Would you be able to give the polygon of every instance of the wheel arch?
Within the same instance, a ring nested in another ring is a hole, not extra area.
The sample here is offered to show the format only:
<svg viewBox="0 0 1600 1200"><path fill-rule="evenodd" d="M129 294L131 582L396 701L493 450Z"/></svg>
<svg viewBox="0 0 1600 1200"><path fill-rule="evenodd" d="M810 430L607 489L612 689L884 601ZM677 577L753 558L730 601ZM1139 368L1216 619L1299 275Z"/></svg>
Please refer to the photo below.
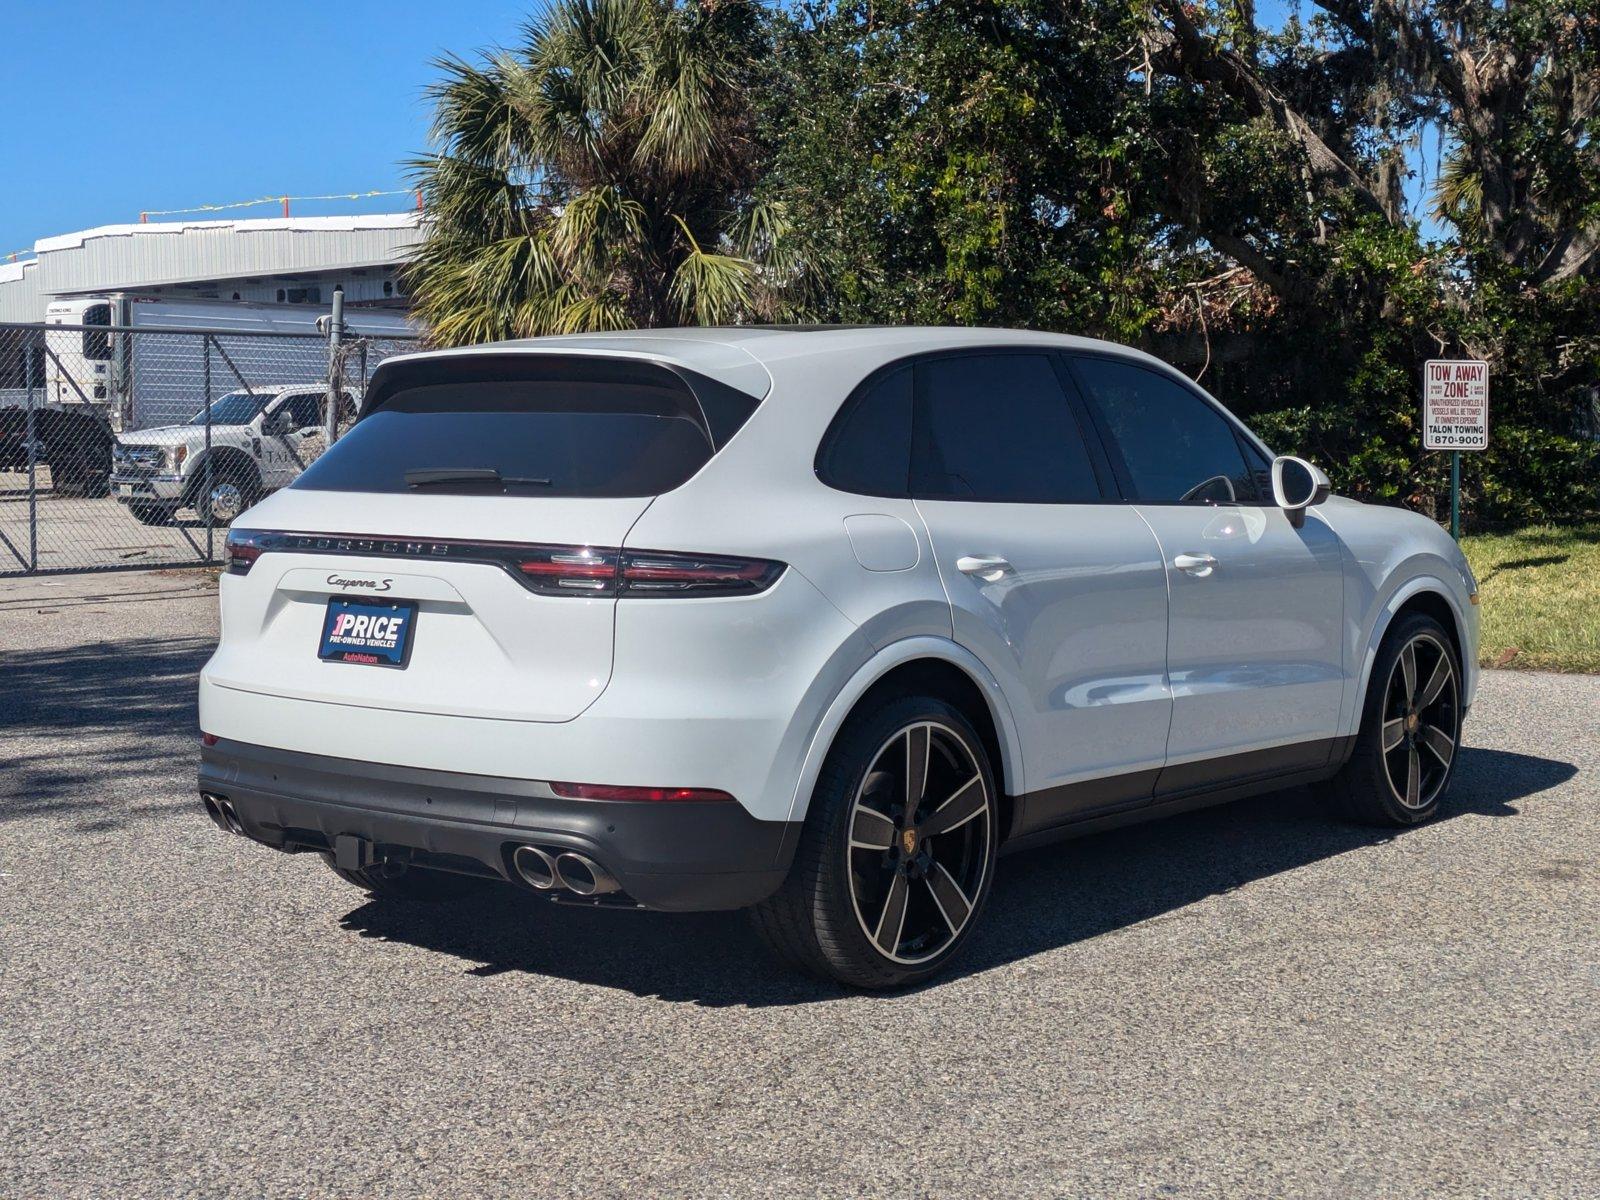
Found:
<svg viewBox="0 0 1600 1200"><path fill-rule="evenodd" d="M882 648L850 678L834 697L812 737L803 760L791 804L790 819L796 822L804 818L823 763L846 720L862 705L889 693L933 695L960 709L977 730L997 774L1000 795L1002 842L1013 818L1014 798L1024 790L1023 763L1014 719L998 682L974 655L950 639L928 636L905 639Z"/></svg>
<svg viewBox="0 0 1600 1200"><path fill-rule="evenodd" d="M1381 609L1366 642L1350 733L1358 732L1379 647L1395 621L1412 612L1421 612L1436 619L1451 637L1465 685L1476 665L1468 659L1470 641L1467 632L1467 621L1445 582L1432 574L1411 578L1396 590ZM1463 697L1470 695L1470 688L1463 686Z"/></svg>
<svg viewBox="0 0 1600 1200"><path fill-rule="evenodd" d="M202 451L196 458L189 481L185 485L182 504L191 505L199 496L206 483L207 457L213 464L213 474L220 470L243 470L249 473L242 478L252 479L255 492L258 496L263 488L259 464L246 451L234 446L214 446L208 451Z"/></svg>

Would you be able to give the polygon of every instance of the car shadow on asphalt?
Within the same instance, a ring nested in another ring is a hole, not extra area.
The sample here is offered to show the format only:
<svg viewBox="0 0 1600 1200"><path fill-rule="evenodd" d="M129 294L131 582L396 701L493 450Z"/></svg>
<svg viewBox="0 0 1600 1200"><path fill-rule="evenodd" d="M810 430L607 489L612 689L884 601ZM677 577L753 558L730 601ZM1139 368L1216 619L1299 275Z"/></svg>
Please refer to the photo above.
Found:
<svg viewBox="0 0 1600 1200"><path fill-rule="evenodd" d="M986 914L965 954L928 988L1135 925L1276 874L1404 836L1408 832L1351 825L1331 818L1309 791L1303 787L1066 842L1002 859ZM672 914L583 910L561 906L509 887L496 887L479 898L443 906L374 902L357 907L341 920L345 929L370 937L411 945L463 959L471 976L526 972L628 991L644 997L709 1006L769 1006L823 1002L851 995L842 988L796 975L768 956L741 914ZM1515 802L1558 786L1577 774L1572 764L1500 750L1465 748L1459 774L1439 820L1446 822L1464 816L1515 816Z"/></svg>
<svg viewBox="0 0 1600 1200"><path fill-rule="evenodd" d="M169 791L175 764L190 772L198 754L196 677L215 644L211 638L140 639L4 652L0 664L0 822L39 816L82 817L81 832L102 832L132 821L192 806L193 801L119 806L107 798L110 792L147 796ZM37 739L36 747L21 748L22 739Z"/></svg>

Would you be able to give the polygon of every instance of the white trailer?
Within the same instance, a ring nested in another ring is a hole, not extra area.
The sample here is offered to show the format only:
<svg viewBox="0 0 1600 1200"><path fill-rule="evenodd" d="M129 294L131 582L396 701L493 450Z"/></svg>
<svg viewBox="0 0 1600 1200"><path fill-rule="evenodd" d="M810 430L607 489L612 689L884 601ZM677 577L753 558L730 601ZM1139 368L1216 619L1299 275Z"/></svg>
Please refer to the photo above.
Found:
<svg viewBox="0 0 1600 1200"><path fill-rule="evenodd" d="M45 403L61 407L84 405L99 409L114 433L185 419L217 395L255 377L275 383L310 383L326 377L326 354L310 342L247 336L260 333L316 334L327 313L318 306L179 299L114 294L57 300L47 305L46 324L87 327L46 332ZM345 308L346 338L405 337L416 332L403 313L385 309ZM209 357L214 395L205 396L207 346L199 331L217 332ZM191 336L162 337L164 329Z"/></svg>

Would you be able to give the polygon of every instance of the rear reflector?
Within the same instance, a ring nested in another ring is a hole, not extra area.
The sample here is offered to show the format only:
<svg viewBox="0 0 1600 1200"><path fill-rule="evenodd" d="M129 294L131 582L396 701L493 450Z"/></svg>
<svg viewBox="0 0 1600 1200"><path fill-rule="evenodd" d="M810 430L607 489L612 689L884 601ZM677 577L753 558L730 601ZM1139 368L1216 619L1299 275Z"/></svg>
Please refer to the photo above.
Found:
<svg viewBox="0 0 1600 1200"><path fill-rule="evenodd" d="M559 782L552 782L548 785L557 796L571 799L661 802L728 801L735 799L728 793L716 789L622 786Z"/></svg>
<svg viewBox="0 0 1600 1200"><path fill-rule="evenodd" d="M652 551L569 545L523 544L470 541L419 541L361 535L315 534L233 529L229 533L223 555L228 573L245 575L262 553L280 552L483 563L502 567L530 590L543 595L618 597L729 596L755 594L768 589L783 574L786 564L773 560L669 551Z"/></svg>

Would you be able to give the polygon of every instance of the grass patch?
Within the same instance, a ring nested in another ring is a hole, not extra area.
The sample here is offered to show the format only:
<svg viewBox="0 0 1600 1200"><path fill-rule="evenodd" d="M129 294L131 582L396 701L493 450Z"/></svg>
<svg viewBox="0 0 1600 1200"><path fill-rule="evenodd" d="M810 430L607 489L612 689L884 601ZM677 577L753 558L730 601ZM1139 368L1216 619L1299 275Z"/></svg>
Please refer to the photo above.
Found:
<svg viewBox="0 0 1600 1200"><path fill-rule="evenodd" d="M1461 543L1477 578L1482 599L1482 639L1480 659L1483 664L1573 672L1600 672L1600 520L1570 524L1533 526L1506 533L1466 536Z"/></svg>

